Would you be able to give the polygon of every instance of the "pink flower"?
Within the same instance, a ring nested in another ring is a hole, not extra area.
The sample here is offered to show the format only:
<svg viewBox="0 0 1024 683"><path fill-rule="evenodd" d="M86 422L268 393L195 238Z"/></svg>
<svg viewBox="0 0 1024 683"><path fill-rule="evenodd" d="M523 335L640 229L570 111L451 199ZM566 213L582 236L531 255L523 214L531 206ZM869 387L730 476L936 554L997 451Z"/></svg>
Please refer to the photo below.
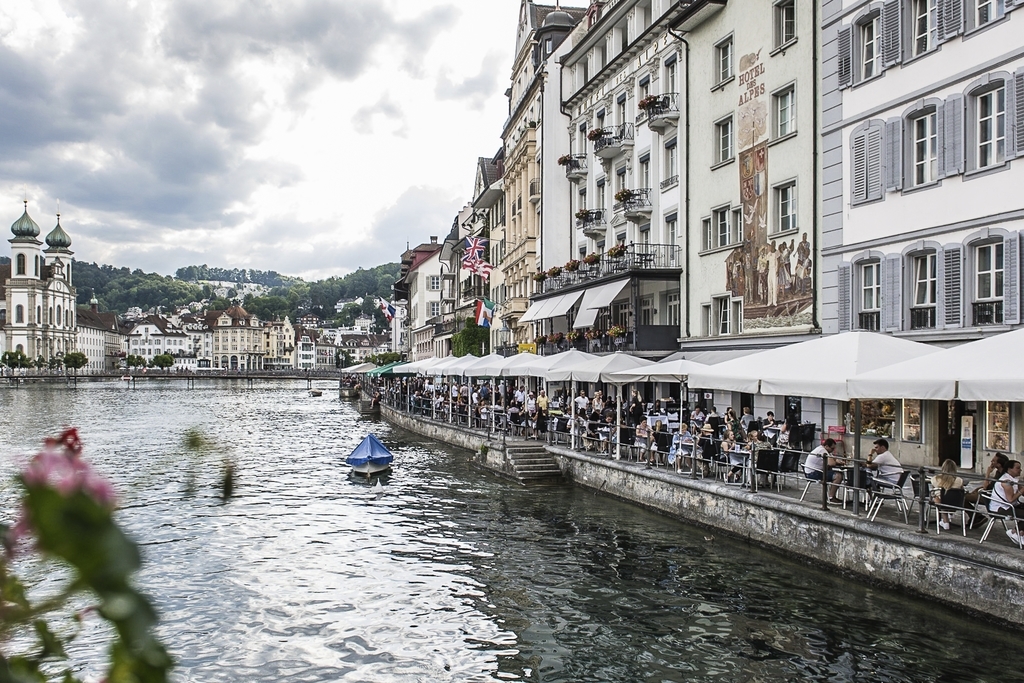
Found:
<svg viewBox="0 0 1024 683"><path fill-rule="evenodd" d="M65 496L80 492L85 493L103 507L114 507L115 497L112 485L96 473L81 457L82 446L76 428L69 428L57 439L47 438L43 449L29 463L22 474L25 484L29 486L44 486L52 488Z"/></svg>

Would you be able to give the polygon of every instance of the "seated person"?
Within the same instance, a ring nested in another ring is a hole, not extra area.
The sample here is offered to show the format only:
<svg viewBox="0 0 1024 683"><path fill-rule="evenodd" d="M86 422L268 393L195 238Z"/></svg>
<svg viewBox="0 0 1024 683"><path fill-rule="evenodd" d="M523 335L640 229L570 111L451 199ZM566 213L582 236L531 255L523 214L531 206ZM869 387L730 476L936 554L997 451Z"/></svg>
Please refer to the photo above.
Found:
<svg viewBox="0 0 1024 683"><path fill-rule="evenodd" d="M994 485L989 503L989 511L998 514L1008 514L1012 508L1017 517L1024 516L1024 504L1020 500L1024 495L1024 487L1017 483L1021 473L1021 463L1017 461L1009 461L1009 465L1007 470ZM1006 533L1014 543L1021 544L1019 529L1009 528Z"/></svg>
<svg viewBox="0 0 1024 683"><path fill-rule="evenodd" d="M963 479L957 476L958 468L955 462L947 458L942 465L940 473L932 477L930 480L932 503L937 506L941 505L943 497L948 490L963 489L964 485ZM950 530L950 514L941 511L939 525L943 529Z"/></svg>
<svg viewBox="0 0 1024 683"><path fill-rule="evenodd" d="M828 492L829 502L836 503L842 502L837 498L838 486L843 482L843 472L837 468L842 464L840 460L834 457L837 442L831 438L827 438L824 442L809 453L804 463L804 472L807 479L821 481L824 474L828 481L833 482L829 485Z"/></svg>
<svg viewBox="0 0 1024 683"><path fill-rule="evenodd" d="M967 492L965 496L965 503L975 506L983 493L991 491L996 483L1007 470L1010 461L1005 454L997 452L992 455L989 466L986 471L985 478L981 485Z"/></svg>
<svg viewBox="0 0 1024 683"><path fill-rule="evenodd" d="M876 472L875 479L893 485L897 484L903 471L902 465L888 450L888 441L880 438L873 442L873 446L869 455L869 461L866 467Z"/></svg>
<svg viewBox="0 0 1024 683"><path fill-rule="evenodd" d="M716 459L718 448L718 442L715 440L717 435L714 427L709 420L702 428L698 444L705 461L709 462ZM704 464L705 476L709 473L709 466Z"/></svg>

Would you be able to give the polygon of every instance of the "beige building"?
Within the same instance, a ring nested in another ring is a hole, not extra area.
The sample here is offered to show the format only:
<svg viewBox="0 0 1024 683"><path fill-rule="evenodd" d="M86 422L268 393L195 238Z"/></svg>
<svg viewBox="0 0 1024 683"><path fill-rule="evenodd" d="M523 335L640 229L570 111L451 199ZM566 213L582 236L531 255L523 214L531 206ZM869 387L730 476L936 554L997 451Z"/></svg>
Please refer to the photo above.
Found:
<svg viewBox="0 0 1024 683"><path fill-rule="evenodd" d="M284 320L265 323L263 329L265 354L263 364L264 369L271 370L281 370L296 367L295 350L295 331L287 315Z"/></svg>
<svg viewBox="0 0 1024 683"><path fill-rule="evenodd" d="M263 369L263 359L266 354L264 343L264 336L261 322L254 316L249 314L240 306L234 305L224 311L207 311L205 315L207 323L213 332L213 366L233 370L250 370Z"/></svg>

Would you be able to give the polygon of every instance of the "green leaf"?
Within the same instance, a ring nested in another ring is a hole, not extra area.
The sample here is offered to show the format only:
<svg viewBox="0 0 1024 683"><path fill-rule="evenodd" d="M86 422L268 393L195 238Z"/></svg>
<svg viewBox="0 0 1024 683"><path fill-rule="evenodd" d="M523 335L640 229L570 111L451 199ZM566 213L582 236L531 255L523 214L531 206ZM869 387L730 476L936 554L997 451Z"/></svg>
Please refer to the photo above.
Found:
<svg viewBox="0 0 1024 683"><path fill-rule="evenodd" d="M40 656L41 659L52 657L62 659L66 659L67 657L62 640L52 632L46 622L40 619L34 622L35 631L39 639L42 649Z"/></svg>

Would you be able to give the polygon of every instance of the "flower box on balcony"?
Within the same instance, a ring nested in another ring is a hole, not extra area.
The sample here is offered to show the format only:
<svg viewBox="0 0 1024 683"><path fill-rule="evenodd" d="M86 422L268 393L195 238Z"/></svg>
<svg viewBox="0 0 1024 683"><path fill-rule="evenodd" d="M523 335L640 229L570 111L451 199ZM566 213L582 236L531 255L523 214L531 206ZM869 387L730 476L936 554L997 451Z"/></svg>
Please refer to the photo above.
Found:
<svg viewBox="0 0 1024 683"><path fill-rule="evenodd" d="M627 247L622 244L618 244L609 248L606 253L608 257L613 258L620 258L626 255L627 251Z"/></svg>
<svg viewBox="0 0 1024 683"><path fill-rule="evenodd" d="M548 336L547 340L549 343L558 344L562 342L565 338L564 334L560 332L556 332Z"/></svg>
<svg viewBox="0 0 1024 683"><path fill-rule="evenodd" d="M580 265L580 261L574 259L567 262L563 267L564 271L571 273L579 271Z"/></svg>
<svg viewBox="0 0 1024 683"><path fill-rule="evenodd" d="M586 339L591 340L595 340L600 339L603 334L601 331L595 328L592 328L587 330L585 334Z"/></svg>
<svg viewBox="0 0 1024 683"><path fill-rule="evenodd" d="M545 335L540 335L535 338L534 343L538 345L544 344L548 341L548 337Z"/></svg>
<svg viewBox="0 0 1024 683"><path fill-rule="evenodd" d="M537 282L544 282L548 277L547 273L542 272L538 272L532 276L533 280Z"/></svg>
<svg viewBox="0 0 1024 683"><path fill-rule="evenodd" d="M612 327L608 330L607 335L612 338L620 338L625 337L626 333L626 328L617 325Z"/></svg>
<svg viewBox="0 0 1024 683"><path fill-rule="evenodd" d="M600 259L599 255L595 253L591 253L583 257L583 263L587 265L594 265L599 263Z"/></svg>
<svg viewBox="0 0 1024 683"><path fill-rule="evenodd" d="M561 166L567 166L572 160L572 155L568 154L564 154L557 159L557 164Z"/></svg>
<svg viewBox="0 0 1024 683"><path fill-rule="evenodd" d="M587 209L580 209L575 213L575 217L580 221L584 221L590 218L590 211Z"/></svg>
<svg viewBox="0 0 1024 683"><path fill-rule="evenodd" d="M590 130L587 134L587 138L591 141L595 141L599 140L605 136L609 134L609 131L603 128L597 128Z"/></svg>
<svg viewBox="0 0 1024 683"><path fill-rule="evenodd" d="M640 100L637 104L637 107L642 110L646 110L651 107L655 105L660 101L660 97L656 95L648 95Z"/></svg>
<svg viewBox="0 0 1024 683"><path fill-rule="evenodd" d="M568 341L573 342L580 340L583 336L578 330L573 330L566 333L565 337Z"/></svg>
<svg viewBox="0 0 1024 683"><path fill-rule="evenodd" d="M553 266L547 271L547 275L552 278L560 276L562 272L562 268L558 266Z"/></svg>
<svg viewBox="0 0 1024 683"><path fill-rule="evenodd" d="M620 189L614 194L614 198L616 202L626 202L630 200L634 197L634 191L629 189Z"/></svg>

